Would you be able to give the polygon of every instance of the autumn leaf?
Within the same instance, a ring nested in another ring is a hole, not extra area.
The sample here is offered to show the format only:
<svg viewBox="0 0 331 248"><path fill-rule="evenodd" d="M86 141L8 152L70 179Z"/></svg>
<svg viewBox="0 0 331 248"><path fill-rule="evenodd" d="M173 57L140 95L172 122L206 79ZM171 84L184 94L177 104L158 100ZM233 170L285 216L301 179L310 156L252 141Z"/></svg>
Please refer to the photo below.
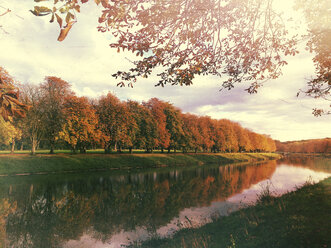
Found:
<svg viewBox="0 0 331 248"><path fill-rule="evenodd" d="M62 29L61 30L60 34L58 38L58 41L63 41L66 37L68 33L72 27L72 26L75 22L76 21L72 21L70 22Z"/></svg>
<svg viewBox="0 0 331 248"><path fill-rule="evenodd" d="M30 12L34 14L36 16L44 16L49 14L53 11L52 10L46 7L42 6L36 6L35 5L34 10L30 10Z"/></svg>
<svg viewBox="0 0 331 248"><path fill-rule="evenodd" d="M54 22L54 14L53 12L52 17L50 21L50 23Z"/></svg>
<svg viewBox="0 0 331 248"><path fill-rule="evenodd" d="M59 23L60 28L62 28L62 19L59 15L55 13L55 15L57 19L58 25Z"/></svg>

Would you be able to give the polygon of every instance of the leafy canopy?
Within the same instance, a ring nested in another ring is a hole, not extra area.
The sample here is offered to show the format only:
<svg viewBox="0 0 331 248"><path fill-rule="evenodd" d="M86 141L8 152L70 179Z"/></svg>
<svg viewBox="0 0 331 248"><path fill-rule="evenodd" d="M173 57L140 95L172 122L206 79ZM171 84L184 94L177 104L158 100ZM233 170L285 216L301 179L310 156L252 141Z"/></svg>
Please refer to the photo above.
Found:
<svg viewBox="0 0 331 248"><path fill-rule="evenodd" d="M5 69L0 66L0 115L5 121L12 120L13 115L14 116L21 117L25 117L25 112L28 108L28 105L26 105L19 101L19 93L15 86L14 87L15 82L14 80Z"/></svg>
<svg viewBox="0 0 331 248"><path fill-rule="evenodd" d="M130 50L142 59L133 62L133 67L127 71L119 71L112 76L121 80L118 85L123 86L127 84L132 87L138 77L147 77L157 68L162 71L158 74L159 80L156 85L191 85L196 75L212 75L222 79L222 88L231 89L238 83L248 82L250 86L246 90L250 93L256 93L258 88L268 79L275 79L281 75L281 68L286 65L285 56L298 54L296 45L303 38L289 34L289 28L274 6L278 1L268 0L127 0L123 1L113 0L93 0L97 5L101 6L98 30L102 32L111 32L113 42L109 45L119 51ZM302 10L305 16L308 27L308 34L305 38L308 50L315 53L314 61L317 74L307 82L307 89L301 90L304 94L316 98L330 99L331 81L330 77L331 69L331 22L330 18L331 14L330 1L326 0L296 0L297 6L297 11ZM33 0L39 4L31 12L37 16L51 15L50 23L56 21L60 27L59 41L63 41L78 18L81 6L90 0ZM313 113L318 116L326 111L315 109ZM45 2L51 3L52 7L45 7Z"/></svg>
<svg viewBox="0 0 331 248"><path fill-rule="evenodd" d="M95 0L96 4L102 5L102 13L98 20L100 24L98 30L102 32L111 32L115 40L109 45L119 51L126 49L135 53L143 59L134 62L134 67L127 71L120 71L112 76L122 79L120 85L124 86L124 80L131 86L139 76L148 77L156 67L162 67L162 72L158 74L160 81L156 84L162 86L166 84L179 85L191 85L195 76L208 74L220 77L226 76L223 82L223 87L229 89L233 88L235 83L249 81L250 85L247 90L250 93L255 93L258 87L268 78L277 78L281 73L280 68L286 64L285 55L296 55L295 40L289 37L282 19L272 8L272 0L164 0L160 1L148 0L128 0L124 1L106 0ZM58 40L63 41L77 18L81 6L89 0L54 0L54 8L36 6L31 12L38 16L51 15L51 23L56 19L61 29Z"/></svg>

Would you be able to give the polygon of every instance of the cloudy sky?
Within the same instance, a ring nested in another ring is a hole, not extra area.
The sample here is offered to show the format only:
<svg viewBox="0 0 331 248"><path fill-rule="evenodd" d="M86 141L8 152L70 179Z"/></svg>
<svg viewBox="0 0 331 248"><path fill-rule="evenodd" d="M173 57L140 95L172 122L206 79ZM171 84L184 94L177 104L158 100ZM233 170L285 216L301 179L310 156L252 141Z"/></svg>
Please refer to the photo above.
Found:
<svg viewBox="0 0 331 248"><path fill-rule="evenodd" d="M297 99L296 94L300 88L304 88L306 79L313 75L314 71L312 56L304 51L297 56L288 59L289 65L284 68L282 76L276 80L269 81L259 90L258 94L250 95L243 90L248 86L243 85L230 91L225 90L219 91L221 83L219 79L207 76L196 78L193 86L185 87L176 86L154 87L154 84L158 81L156 77L138 80L134 88L120 88L116 86L117 82L110 75L120 70L124 70L130 67L130 61L135 59L131 53L118 53L109 47L111 36L106 33L97 32L97 19L101 10L93 2L82 7L82 12L78 17L78 22L73 27L65 41L61 42L57 41L59 31L57 23L49 24L49 16L42 18L37 18L30 13L28 9L33 9L34 0L0 0L0 14L8 7L12 12L0 18L0 25L6 31L0 30L0 65L20 82L37 84L43 81L44 76L58 76L70 83L77 95L82 96L97 97L110 91L118 96L122 100L130 99L144 101L154 97L170 102L184 111L219 119L226 118L240 123L245 127L259 133L269 134L273 138L281 141L331 137L331 115L316 118L311 113L314 107L328 106L329 102L302 96ZM288 9L289 1L277 0L276 3L288 3L278 7Z"/></svg>

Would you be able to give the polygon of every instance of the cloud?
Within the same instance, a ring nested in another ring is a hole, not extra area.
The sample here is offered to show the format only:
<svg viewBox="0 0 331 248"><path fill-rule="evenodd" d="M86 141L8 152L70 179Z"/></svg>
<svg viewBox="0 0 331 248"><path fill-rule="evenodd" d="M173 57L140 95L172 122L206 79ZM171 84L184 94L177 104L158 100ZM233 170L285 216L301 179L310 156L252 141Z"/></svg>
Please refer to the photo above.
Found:
<svg viewBox="0 0 331 248"><path fill-rule="evenodd" d="M5 16L0 21L10 34L0 33L0 45L1 63L18 81L39 84L47 75L58 76L72 84L73 90L80 96L97 97L108 92L115 93L121 100L130 100L146 101L153 96L172 103L186 112L190 112L201 115L208 115L214 118L226 118L239 122L245 127L261 133L271 134L273 138L283 140L290 140L306 138L319 138L330 136L329 127L331 115L318 118L313 117L311 113L313 107L330 104L324 101L303 97L296 98L297 91L305 86L306 79L315 72L310 53L304 52L295 57L288 57L289 66L284 67L282 76L276 80L270 80L260 89L258 94L250 95L244 90L249 84L238 85L231 91L225 90L219 91L221 87L221 79L211 76L200 76L195 79L193 86L177 86L153 87L159 81L155 73L147 79L139 79L133 89L116 87L117 81L110 75L120 70L126 70L132 66L131 61L135 61L135 55L131 53L119 53L109 47L112 38L110 32L102 33L97 31L97 20L101 10L92 1L81 8L78 21L73 27L65 41L61 42L56 41L59 31L57 23L50 24L48 16L41 18L33 16L28 10L33 8L34 1L6 1L2 4L12 10L11 14Z"/></svg>

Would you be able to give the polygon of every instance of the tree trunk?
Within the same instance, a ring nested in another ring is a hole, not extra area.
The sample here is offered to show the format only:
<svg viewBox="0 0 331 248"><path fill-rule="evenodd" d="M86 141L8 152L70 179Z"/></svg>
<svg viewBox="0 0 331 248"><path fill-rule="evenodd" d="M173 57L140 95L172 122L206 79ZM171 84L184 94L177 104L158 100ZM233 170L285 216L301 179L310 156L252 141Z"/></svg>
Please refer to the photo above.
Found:
<svg viewBox="0 0 331 248"><path fill-rule="evenodd" d="M196 147L195 149L195 153L197 153L198 149Z"/></svg>
<svg viewBox="0 0 331 248"><path fill-rule="evenodd" d="M20 150L23 151L23 146L24 148L23 142L22 140Z"/></svg>
<svg viewBox="0 0 331 248"><path fill-rule="evenodd" d="M170 149L171 150L169 146L168 151L168 153L170 153Z"/></svg>
<svg viewBox="0 0 331 248"><path fill-rule="evenodd" d="M132 149L133 151L132 147L129 147L129 153L132 154L133 153Z"/></svg>
<svg viewBox="0 0 331 248"><path fill-rule="evenodd" d="M31 155L35 155L35 147L36 146L32 145L31 150Z"/></svg>
<svg viewBox="0 0 331 248"><path fill-rule="evenodd" d="M110 154L111 152L111 144L107 143L104 148L105 155L106 154Z"/></svg>
<svg viewBox="0 0 331 248"><path fill-rule="evenodd" d="M15 149L15 140L16 139L12 138L11 152L11 154L13 154Z"/></svg>
<svg viewBox="0 0 331 248"><path fill-rule="evenodd" d="M54 154L54 143L52 142L50 142L50 152L48 153L53 154Z"/></svg>
<svg viewBox="0 0 331 248"><path fill-rule="evenodd" d="M117 147L117 151L118 153L122 153L121 146L119 144Z"/></svg>
<svg viewBox="0 0 331 248"><path fill-rule="evenodd" d="M164 149L165 148L161 147L161 153L164 153Z"/></svg>
<svg viewBox="0 0 331 248"><path fill-rule="evenodd" d="M31 154L34 155L35 155L36 151L36 145L33 139L31 150Z"/></svg>
<svg viewBox="0 0 331 248"><path fill-rule="evenodd" d="M174 148L174 153L176 153L176 148Z"/></svg>
<svg viewBox="0 0 331 248"><path fill-rule="evenodd" d="M80 153L82 154L86 154L86 147L84 146L80 148Z"/></svg>

